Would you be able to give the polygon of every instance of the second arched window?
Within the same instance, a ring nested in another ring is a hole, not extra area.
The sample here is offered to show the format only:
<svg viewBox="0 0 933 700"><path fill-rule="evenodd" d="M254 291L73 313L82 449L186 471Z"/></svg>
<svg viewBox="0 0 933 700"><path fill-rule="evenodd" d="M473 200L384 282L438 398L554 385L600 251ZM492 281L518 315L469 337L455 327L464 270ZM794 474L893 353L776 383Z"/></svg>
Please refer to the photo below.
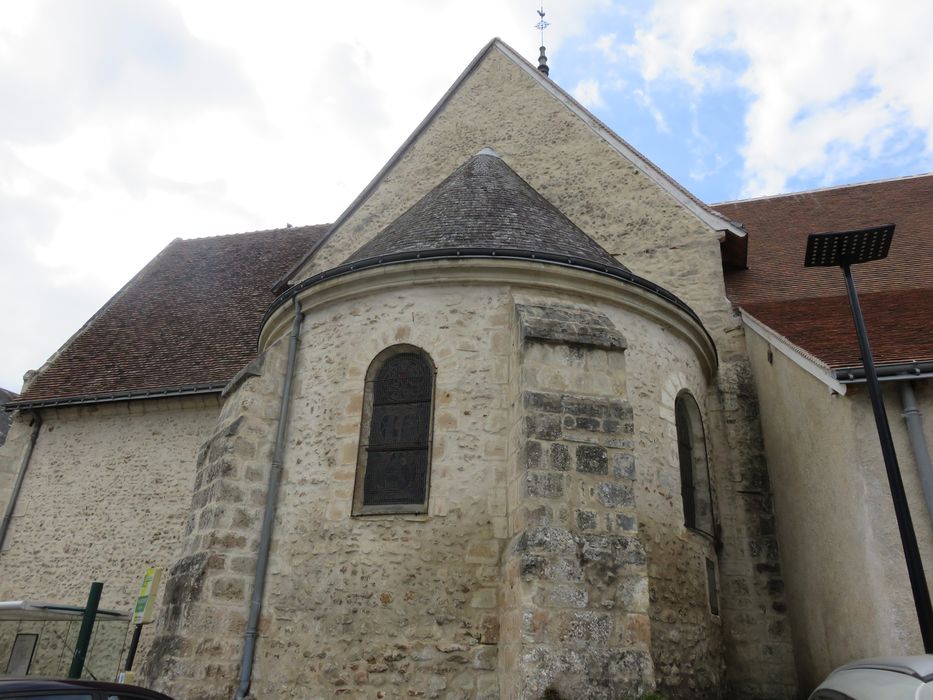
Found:
<svg viewBox="0 0 933 700"><path fill-rule="evenodd" d="M714 536L714 524L712 494L703 425L698 405L690 392L683 391L675 399L675 417L682 490L684 521L687 527Z"/></svg>

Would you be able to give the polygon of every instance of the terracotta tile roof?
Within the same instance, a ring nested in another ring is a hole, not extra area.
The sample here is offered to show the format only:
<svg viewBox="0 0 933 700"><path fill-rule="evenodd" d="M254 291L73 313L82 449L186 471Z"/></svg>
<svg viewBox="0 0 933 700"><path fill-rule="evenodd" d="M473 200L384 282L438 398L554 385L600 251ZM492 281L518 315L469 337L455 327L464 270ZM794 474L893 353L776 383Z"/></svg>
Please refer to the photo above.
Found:
<svg viewBox="0 0 933 700"><path fill-rule="evenodd" d="M846 295L805 299L753 303L743 307L745 311L795 344L833 368L856 366L861 362L855 331ZM860 301L876 362L898 363L933 359L933 289L920 289L860 294Z"/></svg>
<svg viewBox="0 0 933 700"><path fill-rule="evenodd" d="M346 263L400 253L414 253L440 249L477 248L499 250L516 250L567 256L600 263L615 268L625 269L607 252L510 168L500 157L490 150L485 150L470 159L347 259Z"/></svg>
<svg viewBox="0 0 933 700"><path fill-rule="evenodd" d="M832 367L858 365L860 360L840 269L834 268L803 268L806 238L810 233L856 229L887 223L897 224L888 259L852 268L877 363L933 359L933 174L829 189L714 205L722 214L743 224L748 234L748 269L726 271L726 287L730 300L780 334Z"/></svg>
<svg viewBox="0 0 933 700"><path fill-rule="evenodd" d="M18 399L23 402L98 394L134 392L192 385L223 384L255 356L259 320L274 297L271 286L327 229L326 225L280 229L172 242L100 310L60 352Z"/></svg>

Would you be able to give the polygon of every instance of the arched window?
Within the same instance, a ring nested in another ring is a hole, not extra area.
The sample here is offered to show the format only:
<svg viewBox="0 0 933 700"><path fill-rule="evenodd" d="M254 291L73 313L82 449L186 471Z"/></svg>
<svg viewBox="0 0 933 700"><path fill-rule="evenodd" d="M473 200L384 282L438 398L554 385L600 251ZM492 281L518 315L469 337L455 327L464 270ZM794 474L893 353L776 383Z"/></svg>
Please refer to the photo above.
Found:
<svg viewBox="0 0 933 700"><path fill-rule="evenodd" d="M421 349L408 345L397 345L386 349L375 358L367 370L354 497L353 515L396 513L422 513L427 512L432 428L434 368L430 359Z"/></svg>
<svg viewBox="0 0 933 700"><path fill-rule="evenodd" d="M704 432L699 407L690 392L683 391L675 399L675 415L685 526L710 535L714 534L712 498Z"/></svg>

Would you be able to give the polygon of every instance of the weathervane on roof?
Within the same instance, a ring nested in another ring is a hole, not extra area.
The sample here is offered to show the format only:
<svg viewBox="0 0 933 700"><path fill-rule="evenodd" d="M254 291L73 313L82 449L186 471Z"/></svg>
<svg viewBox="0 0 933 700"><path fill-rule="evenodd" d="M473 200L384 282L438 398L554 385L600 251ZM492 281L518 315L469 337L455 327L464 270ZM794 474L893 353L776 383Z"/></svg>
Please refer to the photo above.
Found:
<svg viewBox="0 0 933 700"><path fill-rule="evenodd" d="M547 76L549 73L549 68L547 64L547 60L544 43L544 30L551 24L545 20L545 13L542 0L541 6L537 13L539 16L539 22L534 26L541 31L541 40L540 53L538 61L538 70Z"/></svg>

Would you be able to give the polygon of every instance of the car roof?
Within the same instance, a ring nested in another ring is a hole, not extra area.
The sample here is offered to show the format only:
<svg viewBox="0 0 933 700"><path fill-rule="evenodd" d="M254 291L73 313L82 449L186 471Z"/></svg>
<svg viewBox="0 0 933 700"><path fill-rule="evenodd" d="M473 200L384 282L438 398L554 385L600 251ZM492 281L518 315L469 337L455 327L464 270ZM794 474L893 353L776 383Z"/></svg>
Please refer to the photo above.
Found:
<svg viewBox="0 0 933 700"><path fill-rule="evenodd" d="M917 655L913 656L887 657L872 658L860 660L847 664L836 669L834 673L847 670L868 669L881 670L908 675L924 682L933 681L933 655Z"/></svg>
<svg viewBox="0 0 933 700"><path fill-rule="evenodd" d="M126 693L130 692L157 700L172 700L171 698L155 691L131 685L82 679L50 679L30 677L23 678L9 678L0 680L0 692L26 692L47 691L80 690L90 691L97 690Z"/></svg>

